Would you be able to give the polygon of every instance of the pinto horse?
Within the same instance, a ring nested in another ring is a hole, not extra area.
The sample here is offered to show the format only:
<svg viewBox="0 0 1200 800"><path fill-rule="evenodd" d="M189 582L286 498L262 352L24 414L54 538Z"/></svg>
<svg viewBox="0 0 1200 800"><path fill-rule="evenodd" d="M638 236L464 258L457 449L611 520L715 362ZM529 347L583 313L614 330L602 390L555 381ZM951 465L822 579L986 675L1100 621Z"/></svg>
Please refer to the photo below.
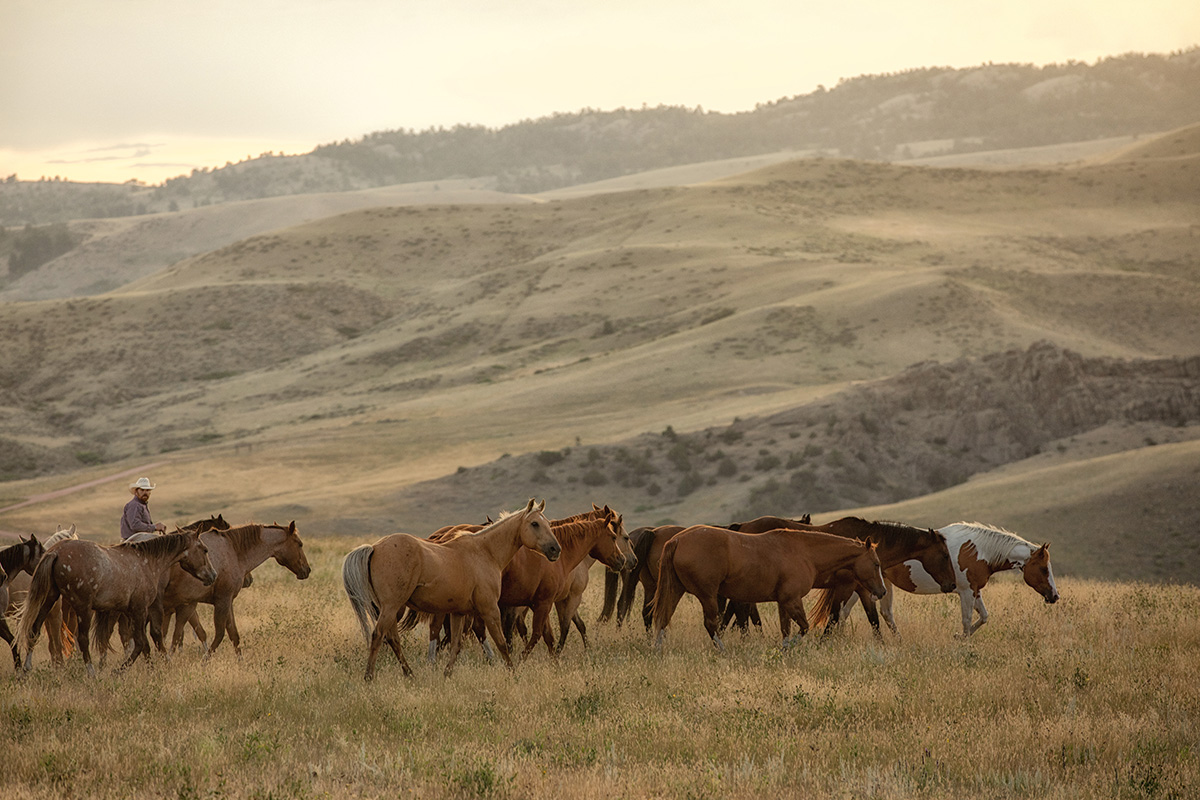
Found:
<svg viewBox="0 0 1200 800"><path fill-rule="evenodd" d="M559 557L562 548L552 533L550 523L544 515L544 501L537 505L532 498L524 509L506 515L476 533L437 544L405 533L392 534L371 545L362 545L350 552L343 561L343 585L369 645L365 678L372 681L379 648L386 640L407 676L413 673L396 638L400 616L409 607L422 615L451 614L451 650L445 673L449 676L460 651L464 619L471 614L480 616L507 666L513 665L502 633L499 604L502 571L522 547L538 550L551 562ZM410 629L418 620L410 615L398 630Z"/></svg>
<svg viewBox="0 0 1200 800"><path fill-rule="evenodd" d="M857 517L846 517L827 523L807 528L844 537L869 540L876 542L887 588L891 588L890 574L899 582L916 571L926 576L931 584L944 593L953 592L956 586L956 575L945 537L938 531L887 521L870 521ZM861 600L876 637L881 636L874 598L852 583L843 583L838 589L817 590L810 621L813 626L825 625L825 634L831 633L840 620L842 606L856 593ZM888 618L888 625L898 635L893 619Z"/></svg>
<svg viewBox="0 0 1200 800"><path fill-rule="evenodd" d="M217 574L216 580L207 586L177 566L169 571L152 615L159 614L168 624L172 613L176 619L171 648L172 653L182 646L185 623L190 623L195 631L207 658L211 657L227 633L239 662L242 656L233 603L253 569L271 557L301 580L309 577L311 570L303 549L303 545L293 520L288 526L249 524L226 529L211 529L201 534ZM199 603L213 604L215 633L211 648L207 645L206 634L199 621L196 609Z"/></svg>
<svg viewBox="0 0 1200 800"><path fill-rule="evenodd" d="M751 535L710 526L693 526L673 536L663 549L653 611L656 650L660 652L666 629L682 596L687 592L699 598L704 614L704 625L717 649L725 652L719 634L720 615L717 599L719 594L739 603L777 602L784 646L788 646L791 620L797 621L800 637L809 630L802 600L814 587L830 587L840 580L839 573L848 569L853 580L866 586L879 598L886 592L875 543L852 540L819 532L782 529Z"/></svg>
<svg viewBox="0 0 1200 800"><path fill-rule="evenodd" d="M963 637L969 637L988 621L988 612L980 593L991 576L998 572L1020 568L1027 585L1039 593L1047 604L1056 603L1059 597L1052 571L1047 544L1038 545L1004 529L977 523L960 522L938 529L947 542L955 570L956 582L954 590L959 594L962 617ZM892 585L914 594L937 594L941 589L924 570L914 568L907 571L894 568L884 575ZM895 628L892 610L894 592L890 590L880 603L880 610L890 627ZM976 611L980 618L971 624ZM855 600L851 597L848 606Z"/></svg>
<svg viewBox="0 0 1200 800"><path fill-rule="evenodd" d="M31 669L33 646L48 615L59 598L76 613L78 621L76 639L89 676L95 676L89 645L89 632L94 614L128 615L133 624L134 648L119 669L126 668L150 649L145 630L150 606L156 598L161 575L177 562L202 581L211 583L216 577L207 549L196 532L161 535L148 542L105 546L78 539L63 541L46 554L38 563L21 617L19 637L25 648L25 670Z"/></svg>
<svg viewBox="0 0 1200 800"><path fill-rule="evenodd" d="M19 536L19 543L0 550L0 635L11 648L14 661L14 668L19 671L21 662L17 642L7 623L5 615L10 604L11 594L15 590L22 591L12 585L20 572L32 576L38 563L45 551L43 543L39 542L35 534L27 539Z"/></svg>

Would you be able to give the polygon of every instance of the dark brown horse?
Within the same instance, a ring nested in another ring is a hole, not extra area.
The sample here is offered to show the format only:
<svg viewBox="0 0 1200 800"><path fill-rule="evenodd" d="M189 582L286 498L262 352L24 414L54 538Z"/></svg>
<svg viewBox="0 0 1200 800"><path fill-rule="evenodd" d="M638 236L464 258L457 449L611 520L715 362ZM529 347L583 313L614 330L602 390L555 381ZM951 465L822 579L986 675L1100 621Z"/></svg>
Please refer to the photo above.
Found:
<svg viewBox="0 0 1200 800"><path fill-rule="evenodd" d="M34 534L27 539L19 536L19 543L0 550L0 635L11 648L15 669L19 672L21 663L18 645L5 617L10 604L11 583L20 572L32 576L38 562L45 552L44 547Z"/></svg>
<svg viewBox="0 0 1200 800"><path fill-rule="evenodd" d="M371 545L363 545L349 552L343 563L343 585L369 645L365 678L371 681L379 648L386 640L407 676L413 673L396 638L400 616L408 607L424 614L451 614L451 651L445 671L449 675L460 651L464 619L472 614L480 616L506 664L513 666L501 629L499 604L502 570L523 546L537 550L553 562L562 551L543 512L545 506L530 500L526 508L505 516L473 535L465 535L444 543L435 543L407 534L392 534Z"/></svg>
<svg viewBox="0 0 1200 800"><path fill-rule="evenodd" d="M76 639L89 675L95 676L89 646L89 635L94 613L127 614L133 623L134 648L120 668L124 669L150 650L145 631L150 606L157 596L160 576L178 562L203 581L212 582L217 577L199 533L163 534L148 542L105 546L78 539L64 541L48 552L38 563L21 618L19 637L25 648L25 670L31 669L33 646L48 614L60 597L75 613L78 619Z"/></svg>
<svg viewBox="0 0 1200 800"><path fill-rule="evenodd" d="M956 584L955 573L945 537L936 530L887 521L870 521L857 517L847 517L808 528L848 538L869 540L877 543L879 556L886 580L890 571L919 569L944 592L954 592ZM810 622L815 626L825 626L825 633L830 633L839 622L843 605L855 594L862 600L864 609L877 637L881 635L878 615L874 598L860 587L845 581L840 587L817 591ZM897 632L893 622L888 620L893 633Z"/></svg>
<svg viewBox="0 0 1200 800"><path fill-rule="evenodd" d="M791 620L798 624L800 637L809 630L802 599L811 589L835 584L841 571L849 569L853 580L865 585L879 598L886 592L875 544L809 531L782 529L752 535L709 526L694 526L673 536L663 549L657 592L654 601L655 648L660 651L665 631L683 594L690 593L699 598L704 614L704 625L717 649L725 651L719 636L720 614L717 601L719 594L738 602L777 602L784 646L788 646Z"/></svg>
<svg viewBox="0 0 1200 800"><path fill-rule="evenodd" d="M223 530L213 529L201 534L217 574L216 580L207 586L177 566L169 571L156 610L168 624L172 613L176 619L171 651L178 650L182 643L184 622L190 623L195 631L207 658L213 654L227 633L238 659L242 657L233 603L253 569L271 557L302 581L310 575L311 569L304 552L302 543L293 520L288 526L249 524ZM199 624L197 604L211 604L214 608L214 638L211 647L207 647L205 631Z"/></svg>

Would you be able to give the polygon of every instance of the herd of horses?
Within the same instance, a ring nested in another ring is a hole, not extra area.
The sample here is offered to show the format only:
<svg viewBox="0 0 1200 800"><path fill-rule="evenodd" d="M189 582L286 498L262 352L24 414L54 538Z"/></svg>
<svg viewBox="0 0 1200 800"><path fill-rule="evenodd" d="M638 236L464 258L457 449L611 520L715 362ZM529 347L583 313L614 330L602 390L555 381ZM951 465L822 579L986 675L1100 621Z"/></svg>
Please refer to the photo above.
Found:
<svg viewBox="0 0 1200 800"><path fill-rule="evenodd" d="M544 504L531 499L525 507L480 524L453 524L422 537L400 532L352 549L342 561L342 584L368 646L365 679L373 679L380 647L386 642L406 675L412 675L400 635L422 623L429 629L428 661L435 664L440 648L449 648L445 674L451 674L467 634L478 640L486 657L512 666L515 635L525 637L524 658L541 643L556 657L574 624L587 647L586 627L578 611L593 563L607 567L601 620L624 624L639 586L643 589L642 620L659 652L678 604L688 593L700 601L705 629L716 648L725 651L721 635L731 621L744 630L760 623L757 604L776 603L783 647L818 625L827 635L859 600L877 636L881 635L879 616L898 634L892 608L896 588L918 594L958 592L962 606L962 636L970 636L989 619L981 591L995 572L1020 569L1026 583L1051 604L1058 600L1047 544L1036 545L1007 530L975 523L957 523L937 530L850 516L817 526L808 518L762 517L725 526L706 525L641 527L627 534L622 516L606 505L564 519L547 519ZM126 647L122 670L155 647L165 654L180 648L185 626L192 626L208 659L227 634L239 659L242 651L232 604L256 567L271 557L303 581L311 573L295 524L230 526L219 514L165 534L144 534L110 547L77 538L73 525L40 543L34 535L0 552L0 635L10 644L17 673L31 669L34 646L45 626L52 661L59 665L76 645L90 676L95 674L91 653L93 641L104 658L115 629ZM210 646L196 611L199 604L212 604L215 633ZM557 643L548 623L551 609L559 616ZM173 615L176 624L169 651L164 637ZM15 634L5 617L16 619Z"/></svg>

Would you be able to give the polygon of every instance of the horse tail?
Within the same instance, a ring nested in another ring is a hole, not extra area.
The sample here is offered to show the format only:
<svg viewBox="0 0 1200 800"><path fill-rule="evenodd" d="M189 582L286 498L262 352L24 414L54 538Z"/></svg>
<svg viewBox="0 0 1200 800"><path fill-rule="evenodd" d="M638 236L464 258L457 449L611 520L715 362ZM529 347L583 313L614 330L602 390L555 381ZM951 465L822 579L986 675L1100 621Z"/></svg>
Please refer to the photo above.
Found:
<svg viewBox="0 0 1200 800"><path fill-rule="evenodd" d="M674 562L678 541L674 538L666 543L661 558L656 592L653 602L653 618L655 631L662 631L669 623L678 604L686 590L675 568Z"/></svg>
<svg viewBox="0 0 1200 800"><path fill-rule="evenodd" d="M95 614L92 620L90 638L93 648L104 655L113 652L110 642L114 628L119 620L119 614L106 612Z"/></svg>
<svg viewBox="0 0 1200 800"><path fill-rule="evenodd" d="M433 613L420 612L410 608L398 623L397 628L397 632L404 632L413 629L420 623L428 623L432 621L434 617Z"/></svg>
<svg viewBox="0 0 1200 800"><path fill-rule="evenodd" d="M62 632L61 636L62 656L64 659L69 658L74 651L76 644L75 627L78 621L74 609L68 606L64 602L61 609L61 622Z"/></svg>
<svg viewBox="0 0 1200 800"><path fill-rule="evenodd" d="M621 573L613 570L606 570L605 577L604 597L602 609L598 618L598 622L605 622L609 620L616 609Z"/></svg>
<svg viewBox="0 0 1200 800"><path fill-rule="evenodd" d="M814 589L810 595L813 599L813 605L808 614L808 620L811 628L824 627L831 617L834 603L833 591L825 589Z"/></svg>
<svg viewBox="0 0 1200 800"><path fill-rule="evenodd" d="M19 612L19 618L17 634L17 643L24 643L26 660L30 655L40 632L35 624L40 614L40 610L58 600L60 593L54 582L53 573L58 557L57 553L51 551L45 553L36 566L29 590Z"/></svg>
<svg viewBox="0 0 1200 800"><path fill-rule="evenodd" d="M370 642L373 630L380 614L379 600L370 582L370 563L373 553L373 545L363 544L351 551L343 560L343 584L365 638Z"/></svg>

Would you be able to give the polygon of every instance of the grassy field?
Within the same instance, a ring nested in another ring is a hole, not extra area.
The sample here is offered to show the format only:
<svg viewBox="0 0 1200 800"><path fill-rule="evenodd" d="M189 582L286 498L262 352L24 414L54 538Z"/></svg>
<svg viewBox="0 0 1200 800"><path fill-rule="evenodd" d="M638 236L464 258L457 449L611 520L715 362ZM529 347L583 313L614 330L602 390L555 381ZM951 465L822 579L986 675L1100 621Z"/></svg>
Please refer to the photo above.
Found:
<svg viewBox="0 0 1200 800"><path fill-rule="evenodd" d="M5 798L116 797L646 797L689 798L799 796L884 798L917 797L1185 798L1200 795L1200 694L1193 669L1200 652L1200 588L1059 579L1062 601L1051 607L1016 579L999 580L985 591L992 621L969 641L958 639L958 598L902 596L895 606L904 639L873 640L859 611L844 631L824 642L814 638L781 653L774 609L764 609L765 635L726 636L729 655L718 655L704 636L695 600L683 600L661 655L655 655L641 629L598 624L600 568L596 568L583 611L593 646L584 652L575 633L558 663L539 650L513 672L484 662L477 647L470 647L449 680L423 663L424 633L409 635L406 653L420 667L409 681L385 652L375 683L362 681L366 649L340 585L340 559L358 540L323 538L306 544L313 574L303 583L269 562L237 602L245 659L239 664L227 642L206 665L192 642L172 660L87 680L77 656L62 670L52 668L41 643L31 675L0 678L0 739L7 743L0 790Z"/></svg>

